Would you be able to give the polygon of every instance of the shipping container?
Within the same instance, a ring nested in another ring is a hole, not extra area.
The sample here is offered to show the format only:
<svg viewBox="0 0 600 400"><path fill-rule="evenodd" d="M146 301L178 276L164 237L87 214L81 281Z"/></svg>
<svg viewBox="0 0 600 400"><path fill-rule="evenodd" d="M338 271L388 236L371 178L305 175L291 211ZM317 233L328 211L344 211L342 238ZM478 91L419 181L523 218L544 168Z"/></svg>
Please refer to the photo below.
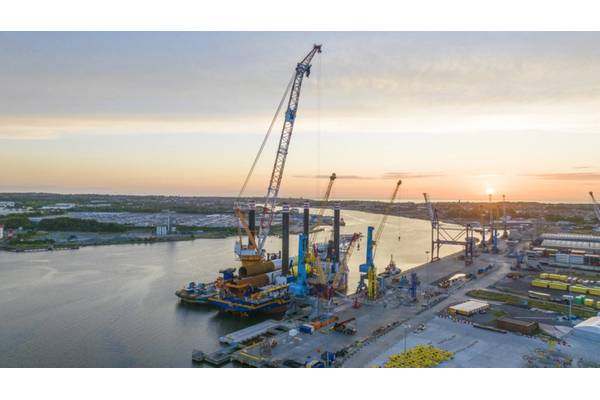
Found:
<svg viewBox="0 0 600 400"><path fill-rule="evenodd" d="M588 288L588 294L595 296L600 296L600 288Z"/></svg>
<svg viewBox="0 0 600 400"><path fill-rule="evenodd" d="M586 294L588 293L589 288L585 287L586 286L571 285L570 287L570 291L575 293L579 293Z"/></svg>
<svg viewBox="0 0 600 400"><path fill-rule="evenodd" d="M587 298L584 301L584 305L588 306L593 307L595 302L593 299Z"/></svg>
<svg viewBox="0 0 600 400"><path fill-rule="evenodd" d="M313 326L309 324L303 324L298 327L299 332L303 333L312 334L314 331L315 330Z"/></svg>
<svg viewBox="0 0 600 400"><path fill-rule="evenodd" d="M569 254L561 253L557 253L555 257L556 261L562 263L568 264L569 262Z"/></svg>
<svg viewBox="0 0 600 400"><path fill-rule="evenodd" d="M559 282L550 282L548 286L548 288L558 290L568 290L569 286L568 284Z"/></svg>
<svg viewBox="0 0 600 400"><path fill-rule="evenodd" d="M547 273L541 273L539 277L542 279L548 279L548 275L550 274Z"/></svg>
<svg viewBox="0 0 600 400"><path fill-rule="evenodd" d="M568 276L567 275L555 274L548 274L548 278L554 280L565 282L568 280Z"/></svg>
<svg viewBox="0 0 600 400"><path fill-rule="evenodd" d="M537 287L548 288L550 283L549 281L539 279L535 279L531 281L531 286Z"/></svg>

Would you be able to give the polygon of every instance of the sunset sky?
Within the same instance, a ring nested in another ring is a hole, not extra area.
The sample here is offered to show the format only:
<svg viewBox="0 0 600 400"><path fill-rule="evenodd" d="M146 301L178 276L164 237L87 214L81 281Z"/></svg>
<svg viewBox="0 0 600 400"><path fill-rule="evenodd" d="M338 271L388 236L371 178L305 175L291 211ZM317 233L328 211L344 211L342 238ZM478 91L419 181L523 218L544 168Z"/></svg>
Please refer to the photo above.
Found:
<svg viewBox="0 0 600 400"><path fill-rule="evenodd" d="M425 190L436 200L483 200L491 187L497 196L506 193L508 199L587 202L587 191L600 189L600 33L305 33L0 33L0 191L209 195L237 195L295 65L317 43L323 43L323 53L315 57L311 78L304 80L299 110L280 196L320 197L331 171L339 175L333 194L334 198L387 199L399 177L404 181L400 198L417 200ZM264 196L281 127L279 120L246 194Z"/></svg>

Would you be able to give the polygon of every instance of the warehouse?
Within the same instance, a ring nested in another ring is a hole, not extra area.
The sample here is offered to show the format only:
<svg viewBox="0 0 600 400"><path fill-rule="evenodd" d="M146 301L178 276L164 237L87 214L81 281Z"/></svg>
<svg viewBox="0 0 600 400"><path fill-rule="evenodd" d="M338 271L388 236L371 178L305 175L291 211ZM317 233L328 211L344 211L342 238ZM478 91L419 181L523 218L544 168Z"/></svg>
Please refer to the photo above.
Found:
<svg viewBox="0 0 600 400"><path fill-rule="evenodd" d="M527 335L533 335L538 328L537 322L522 320L506 317L501 317L496 322L498 328Z"/></svg>
<svg viewBox="0 0 600 400"><path fill-rule="evenodd" d="M489 309L489 304L484 302L473 300L471 300L466 302L455 305L448 308L448 312L452 315L457 315L455 314L466 316L470 316L479 312Z"/></svg>
<svg viewBox="0 0 600 400"><path fill-rule="evenodd" d="M575 336L586 339L600 342L600 316L596 316L583 321L574 327L573 331Z"/></svg>

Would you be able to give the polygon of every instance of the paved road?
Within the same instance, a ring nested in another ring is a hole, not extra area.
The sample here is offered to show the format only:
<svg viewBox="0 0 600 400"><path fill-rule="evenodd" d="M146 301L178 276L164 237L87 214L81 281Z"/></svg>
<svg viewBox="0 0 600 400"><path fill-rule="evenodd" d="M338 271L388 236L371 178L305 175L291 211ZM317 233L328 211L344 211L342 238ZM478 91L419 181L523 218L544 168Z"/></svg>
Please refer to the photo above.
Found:
<svg viewBox="0 0 600 400"><path fill-rule="evenodd" d="M344 363L343 367L366 367L371 365L371 361L404 338L407 326L415 327L422 323L425 324L451 304L462 301L467 299L466 293L475 288L485 288L500 279L509 272L510 266L513 261L501 255L481 254L475 261L474 266L468 267L468 271L472 271L483 266L492 263L496 263L496 268L485 275L472 281L468 282L446 299L418 315L408 320L386 335L379 338L356 353ZM460 266L459 261L448 259L439 261L441 263L449 263L453 261L455 267ZM436 272L431 275L438 275ZM465 270L464 266L460 267Z"/></svg>

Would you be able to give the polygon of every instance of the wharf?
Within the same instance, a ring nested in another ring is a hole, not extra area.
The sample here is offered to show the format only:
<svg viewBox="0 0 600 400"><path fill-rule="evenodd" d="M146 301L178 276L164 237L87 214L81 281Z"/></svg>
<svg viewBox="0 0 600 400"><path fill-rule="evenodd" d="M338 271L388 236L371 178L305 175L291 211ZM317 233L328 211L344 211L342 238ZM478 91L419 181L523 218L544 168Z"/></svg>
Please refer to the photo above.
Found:
<svg viewBox="0 0 600 400"><path fill-rule="evenodd" d="M271 319L226 335L219 338L220 343L231 344L244 343L267 334L275 335L282 332L286 332L292 328L293 328L294 324L288 321L277 321Z"/></svg>
<svg viewBox="0 0 600 400"><path fill-rule="evenodd" d="M220 366L225 364L231 361L231 356L234 352L238 351L240 347L237 345L231 345L231 346L220 349L212 353L205 355L203 360L206 362L215 366Z"/></svg>

